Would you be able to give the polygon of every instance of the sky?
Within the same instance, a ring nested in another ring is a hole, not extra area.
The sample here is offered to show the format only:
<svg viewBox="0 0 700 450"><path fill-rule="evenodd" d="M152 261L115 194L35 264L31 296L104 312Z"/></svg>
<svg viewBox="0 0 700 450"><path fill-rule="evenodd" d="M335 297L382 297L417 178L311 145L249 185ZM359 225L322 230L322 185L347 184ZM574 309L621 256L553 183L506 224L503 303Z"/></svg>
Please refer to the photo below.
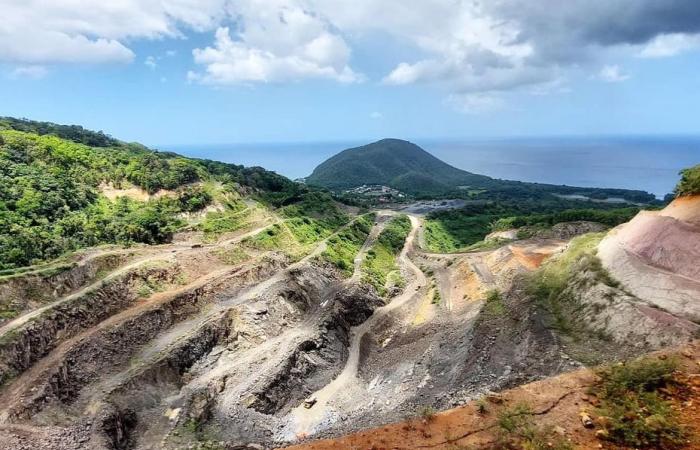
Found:
<svg viewBox="0 0 700 450"><path fill-rule="evenodd" d="M534 136L700 134L700 1L694 0L343 0L118 0L85 2L78 0L0 0L0 114L63 123L73 123L104 131L120 139L153 145L364 140L392 137L416 139Z"/></svg>

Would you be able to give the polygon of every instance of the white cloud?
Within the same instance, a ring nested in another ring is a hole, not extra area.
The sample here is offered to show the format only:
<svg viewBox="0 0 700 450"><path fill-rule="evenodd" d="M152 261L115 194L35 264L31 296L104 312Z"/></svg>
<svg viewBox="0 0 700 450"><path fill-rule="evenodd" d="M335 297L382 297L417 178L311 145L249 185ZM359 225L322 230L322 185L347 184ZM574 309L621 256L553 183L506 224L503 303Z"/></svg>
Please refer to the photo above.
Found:
<svg viewBox="0 0 700 450"><path fill-rule="evenodd" d="M192 52L197 69L190 72L189 80L215 85L295 81L309 78L334 80L345 83L363 80L351 58L351 43L364 36L386 36L416 56L399 59L383 78L385 84L432 83L448 94L494 94L512 90L546 92L548 86L576 70L589 70L625 53L645 57L671 56L700 46L700 2L693 0L575 0L564 2L534 2L530 0L425 0L409 2L400 0L119 0L85 2L77 0L4 0L0 25L0 62L21 65L38 65L68 63L127 63L136 59L130 45L140 39L183 39L190 30L214 34L212 43ZM600 76L619 81L626 76L619 71Z"/></svg>
<svg viewBox="0 0 700 450"><path fill-rule="evenodd" d="M10 78L18 79L22 78L39 79L44 78L48 74L48 70L45 66L32 65L27 66L19 66L13 69L10 74Z"/></svg>
<svg viewBox="0 0 700 450"><path fill-rule="evenodd" d="M375 111L370 114L370 118L375 120L379 120L384 118L384 116L381 112Z"/></svg>
<svg viewBox="0 0 700 450"><path fill-rule="evenodd" d="M144 64L152 70L154 70L156 69L158 64L157 65L156 58L153 56L149 56L145 59Z"/></svg>
<svg viewBox="0 0 700 450"><path fill-rule="evenodd" d="M193 50L195 63L204 66L203 72L190 72L188 79L204 83L220 85L260 82L284 82L312 78L324 78L346 83L362 81L363 77L349 67L350 49L344 39L333 31L327 21L301 7L299 2L291 0L275 0L262 2L258 0L239 0L232 2L230 7L237 26L234 31L225 26L217 29L213 46Z"/></svg>
<svg viewBox="0 0 700 450"><path fill-rule="evenodd" d="M616 83L628 80L631 77L627 74L623 73L619 65L605 65L600 71L598 75L599 79L606 82L612 83Z"/></svg>
<svg viewBox="0 0 700 450"><path fill-rule="evenodd" d="M88 63L128 63L134 59L134 53L126 44L132 40L183 36L182 28L193 29L201 31L212 29L224 15L225 0L121 0L99 1L53 0L11 0L3 2L0 24L0 61L19 64Z"/></svg>
<svg viewBox="0 0 700 450"><path fill-rule="evenodd" d="M640 52L639 56L645 58L654 58L674 56L683 52L700 48L700 34L689 35L677 33L672 34L663 34L658 36L645 45Z"/></svg>

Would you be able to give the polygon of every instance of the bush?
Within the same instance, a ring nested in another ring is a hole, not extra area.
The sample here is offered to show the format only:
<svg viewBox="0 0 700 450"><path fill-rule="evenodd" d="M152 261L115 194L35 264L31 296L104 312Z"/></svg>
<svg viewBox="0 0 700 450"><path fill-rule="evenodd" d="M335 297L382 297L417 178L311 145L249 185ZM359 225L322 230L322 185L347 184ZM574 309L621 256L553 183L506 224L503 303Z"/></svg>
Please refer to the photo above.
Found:
<svg viewBox="0 0 700 450"><path fill-rule="evenodd" d="M538 306L548 313L552 321L551 326L561 332L568 334L572 334L574 330L580 328L580 324L572 323L571 318L571 309L576 307L571 291L567 289L570 285L572 278L576 273L588 271L593 272L599 281L611 287L618 287L619 283L611 277L595 254L597 246L604 236L604 233L590 233L573 239L564 253L548 261L526 279L526 292L534 299Z"/></svg>
<svg viewBox="0 0 700 450"><path fill-rule="evenodd" d="M693 167L685 169L680 172L681 178L675 190L675 195L680 196L695 195L700 194L700 164Z"/></svg>
<svg viewBox="0 0 700 450"><path fill-rule="evenodd" d="M494 289L487 292L486 297L486 302L484 308L484 313L494 316L503 316L506 312L505 304L504 304L501 293L496 289Z"/></svg>
<svg viewBox="0 0 700 450"><path fill-rule="evenodd" d="M607 439L617 444L639 448L670 449L683 447L686 441L686 432L680 424L676 413L671 407L670 403L662 397L661 390L667 390L673 383L673 373L677 366L677 361L673 359L663 360L647 358L598 370L601 381L594 389L594 393L600 397L601 403L598 413L603 417L604 433Z"/></svg>

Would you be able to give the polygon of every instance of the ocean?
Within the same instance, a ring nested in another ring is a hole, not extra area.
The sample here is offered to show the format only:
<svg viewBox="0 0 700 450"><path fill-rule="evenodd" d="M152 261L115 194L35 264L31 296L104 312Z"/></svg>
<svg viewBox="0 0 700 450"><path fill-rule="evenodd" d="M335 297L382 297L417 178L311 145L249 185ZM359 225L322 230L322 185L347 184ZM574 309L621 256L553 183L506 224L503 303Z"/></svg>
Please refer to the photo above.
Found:
<svg viewBox="0 0 700 450"><path fill-rule="evenodd" d="M437 157L454 166L472 172L504 179L588 187L599 187L637 189L650 192L660 198L672 191L679 178L678 173L681 169L700 163L700 136L694 137L611 137L589 138L551 138L456 140L414 140L414 142ZM187 156L217 160L250 166L260 166L294 179L309 175L316 166L341 150L367 143L359 141L333 142L199 145L175 145L159 146L160 150L170 150Z"/></svg>

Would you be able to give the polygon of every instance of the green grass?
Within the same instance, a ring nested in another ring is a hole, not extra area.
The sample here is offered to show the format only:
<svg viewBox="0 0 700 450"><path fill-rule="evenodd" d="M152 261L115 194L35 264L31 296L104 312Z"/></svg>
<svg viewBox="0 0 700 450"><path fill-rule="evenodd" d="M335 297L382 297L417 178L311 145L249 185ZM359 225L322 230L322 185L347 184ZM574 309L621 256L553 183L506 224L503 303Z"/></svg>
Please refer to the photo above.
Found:
<svg viewBox="0 0 700 450"><path fill-rule="evenodd" d="M410 221L407 216L403 215L392 219L379 236L376 242L368 252L367 256L362 265L362 270L363 274L362 279L373 286L381 296L387 295L387 281L390 273L399 270L396 260L396 256L400 253L406 238L410 232L411 226Z"/></svg>
<svg viewBox="0 0 700 450"><path fill-rule="evenodd" d="M433 297L431 301L431 303L435 305L439 305L441 302L441 297L439 289L438 289L436 285L434 288Z"/></svg>
<svg viewBox="0 0 700 450"><path fill-rule="evenodd" d="M569 287L573 276L577 273L589 271L595 274L597 280L611 287L618 287L619 285L602 266L601 262L595 254L597 246L604 236L604 233L590 233L573 239L564 253L548 261L528 278L526 289L529 295L533 297L539 306L549 313L552 322L551 327L576 339L578 333L584 331L578 323L572 319L572 309L578 308Z"/></svg>
<svg viewBox="0 0 700 450"><path fill-rule="evenodd" d="M307 217L292 218L285 221L284 224L289 230L297 241L302 245L306 245L314 243L326 238L334 231L334 228L327 223L323 221Z"/></svg>
<svg viewBox="0 0 700 450"><path fill-rule="evenodd" d="M244 251L240 246L236 246L229 248L220 248L215 250L214 253L219 260L224 263L230 265L236 265L240 263L249 259L250 255Z"/></svg>
<svg viewBox="0 0 700 450"><path fill-rule="evenodd" d="M249 222L252 211L243 201L230 201L226 202L224 211L208 212L198 227L205 234L205 239L210 240L215 239L223 233L235 231L245 227Z"/></svg>
<svg viewBox="0 0 700 450"><path fill-rule="evenodd" d="M247 238L242 241L243 246L258 250L264 250L268 251L275 250L279 250L288 255L296 255L301 251L300 246L289 229L282 223L277 223L266 228L257 234Z"/></svg>
<svg viewBox="0 0 700 450"><path fill-rule="evenodd" d="M387 285L390 289L391 287L404 288L406 285L406 280L402 275L400 270L394 270L387 275Z"/></svg>
<svg viewBox="0 0 700 450"><path fill-rule="evenodd" d="M277 250L282 252L294 260L298 260L310 253L315 244L332 235L335 230L335 221L305 217L294 217L268 227L259 233L242 241L243 246L253 249L270 251Z"/></svg>
<svg viewBox="0 0 700 450"><path fill-rule="evenodd" d="M494 289L487 292L485 304L483 308L482 313L486 314L490 316L500 317L506 315L506 308L501 294L498 290Z"/></svg>
<svg viewBox="0 0 700 450"><path fill-rule="evenodd" d="M598 421L604 424L603 432L606 439L617 444L638 448L671 449L683 447L686 442L686 432L680 424L676 413L671 407L670 402L664 399L661 389L667 392L673 389L673 373L678 365L675 359L660 360L655 358L646 358L604 368L598 371L601 380L592 390L602 401L597 412L604 419Z"/></svg>
<svg viewBox="0 0 700 450"><path fill-rule="evenodd" d="M354 259L367 238L371 229L375 216L374 214L367 214L357 218L353 223L330 238L327 243L327 249L321 254L320 258L336 266L346 276L352 275L354 267Z"/></svg>
<svg viewBox="0 0 700 450"><path fill-rule="evenodd" d="M573 446L564 437L557 434L549 427L541 427L536 425L533 418L533 412L527 404L522 403L516 405L501 412L498 417L497 448L501 449L524 450L572 450Z"/></svg>

